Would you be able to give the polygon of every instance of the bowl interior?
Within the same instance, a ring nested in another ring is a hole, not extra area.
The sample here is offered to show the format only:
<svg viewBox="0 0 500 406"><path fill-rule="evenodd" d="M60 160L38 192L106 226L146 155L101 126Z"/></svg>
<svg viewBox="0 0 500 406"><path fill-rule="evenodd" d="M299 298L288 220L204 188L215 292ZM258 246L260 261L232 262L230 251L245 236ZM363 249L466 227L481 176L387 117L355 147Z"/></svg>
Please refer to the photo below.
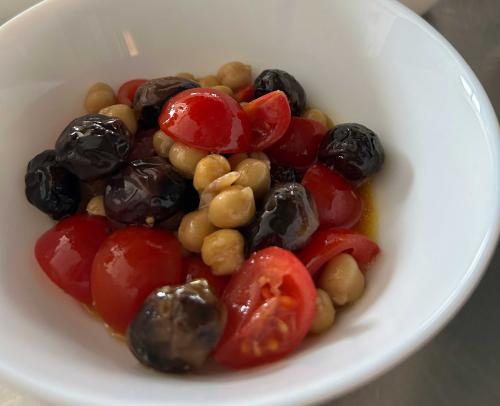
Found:
<svg viewBox="0 0 500 406"><path fill-rule="evenodd" d="M338 394L372 377L406 356L438 329L455 312L477 282L495 243L498 227L498 130L495 116L481 86L459 57L424 23L397 3L384 0L318 0L313 3L276 0L245 2L214 0L208 3L169 0L133 2L86 0L73 1L49 0L0 28L0 57L3 66L0 78L0 150L2 198L0 202L0 353L0 372L6 379L52 401L64 404L120 405L197 403L214 404L302 404ZM199 75L213 73L221 63L238 59L252 64L255 74L267 67L283 68L295 75L307 91L310 104L327 112L337 122L361 122L378 132L387 151L387 164L376 180L376 201L380 215L379 240L383 252L368 276L368 290L360 302L342 312L334 329L321 337L308 340L298 353L274 365L241 372L220 371L184 376L167 376L153 373L139 366L124 346L109 335L100 322L87 316L77 304L54 287L37 267L33 257L33 242L52 223L24 199L23 178L28 159L43 149L51 148L59 133L70 120L83 113L82 103L87 86L101 80L116 86L130 78L152 78L187 70Z"/></svg>

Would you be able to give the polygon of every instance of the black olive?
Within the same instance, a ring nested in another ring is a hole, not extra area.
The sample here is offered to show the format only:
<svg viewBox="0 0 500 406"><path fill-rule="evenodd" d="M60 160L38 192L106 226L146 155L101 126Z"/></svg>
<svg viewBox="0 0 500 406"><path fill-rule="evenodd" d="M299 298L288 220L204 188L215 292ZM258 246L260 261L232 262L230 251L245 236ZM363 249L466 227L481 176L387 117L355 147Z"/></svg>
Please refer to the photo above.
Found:
<svg viewBox="0 0 500 406"><path fill-rule="evenodd" d="M47 150L35 156L29 163L25 177L25 193L28 201L42 211L50 215L57 220L61 218L75 213L79 206L81 197L79 179L56 162L56 155L54 150Z"/></svg>
<svg viewBox="0 0 500 406"><path fill-rule="evenodd" d="M299 82L290 74L285 71L277 69L269 69L263 71L255 80L254 84L255 90L255 96L258 97L273 91L280 90L286 94L290 105L292 115L297 116L301 116L304 112L306 105L306 95L305 91Z"/></svg>
<svg viewBox="0 0 500 406"><path fill-rule="evenodd" d="M148 224L160 222L170 217L182 208L186 187L186 182L182 176L176 172L172 166L159 156L143 160L138 160L131 162L122 170L110 178L106 186L104 197L104 203L106 214L112 220L125 224Z"/></svg>
<svg viewBox="0 0 500 406"><path fill-rule="evenodd" d="M290 167L282 166L272 163L270 172L271 180L271 185L274 186L282 183L297 182L301 182L301 176L298 171L294 168Z"/></svg>
<svg viewBox="0 0 500 406"><path fill-rule="evenodd" d="M141 125L148 128L158 127L158 118L165 103L172 97L181 91L193 88L200 87L198 83L191 80L178 77L165 77L163 78L153 79L146 82L138 88L135 94L133 104L134 109L138 115Z"/></svg>
<svg viewBox="0 0 500 406"><path fill-rule="evenodd" d="M133 143L128 157L128 161L133 161L141 159L146 159L157 155L156 154L153 144L153 136L157 129L156 127L152 129L139 129L135 135Z"/></svg>
<svg viewBox="0 0 500 406"><path fill-rule="evenodd" d="M380 170L384 162L384 149L378 137L373 131L362 125L349 123L339 125L329 130L321 144L318 156L319 160L333 170L337 171L347 179L353 181L360 181L375 173Z"/></svg>
<svg viewBox="0 0 500 406"><path fill-rule="evenodd" d="M298 249L305 245L313 233L317 230L319 223L316 207L308 191L300 183L286 183L275 186L269 193L262 209L257 215L255 221L247 228L248 245L247 243L248 254L257 250L273 245L293 251Z"/></svg>
<svg viewBox="0 0 500 406"><path fill-rule="evenodd" d="M83 180L92 180L112 173L122 165L127 157L131 146L131 135L124 123L118 118L97 114L90 114L75 119L64 129L56 142L55 146L57 161L64 167Z"/></svg>
<svg viewBox="0 0 500 406"><path fill-rule="evenodd" d="M130 325L127 334L127 341L130 349L136 358L142 363L147 366L163 372L185 372L200 367L215 347L223 332L225 321L225 311L223 306L211 289L205 279L198 279L180 286L165 286L152 293L146 300Z"/></svg>

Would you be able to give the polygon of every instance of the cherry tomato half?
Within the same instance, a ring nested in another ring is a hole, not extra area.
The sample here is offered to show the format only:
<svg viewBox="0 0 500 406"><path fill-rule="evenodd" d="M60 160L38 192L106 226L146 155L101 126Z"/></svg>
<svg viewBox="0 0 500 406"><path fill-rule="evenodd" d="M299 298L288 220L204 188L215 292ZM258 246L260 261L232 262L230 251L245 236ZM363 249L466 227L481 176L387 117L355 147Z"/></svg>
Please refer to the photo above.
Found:
<svg viewBox="0 0 500 406"><path fill-rule="evenodd" d="M217 276L212 272L210 267L205 264L199 257L189 257L184 259L184 269L187 274L186 279L186 283L196 279L206 279L209 284L213 289L215 294L220 297L223 293L226 287L230 280L230 276Z"/></svg>
<svg viewBox="0 0 500 406"><path fill-rule="evenodd" d="M239 272L234 274L222 297L228 311L228 318L224 333L215 351L214 357L219 363L232 368L245 368L277 360L294 350L302 341L310 328L315 312L316 291L310 274L300 261L289 251L276 247L270 247L253 253L244 264Z"/></svg>
<svg viewBox="0 0 500 406"><path fill-rule="evenodd" d="M251 84L249 85L244 87L235 93L234 98L239 102L247 102L251 101L254 97L254 86L255 85Z"/></svg>
<svg viewBox="0 0 500 406"><path fill-rule="evenodd" d="M303 169L308 167L313 164L316 160L320 144L328 129L322 124L316 121L304 118L292 117L290 124L284 136L271 146L266 152L273 161L280 165Z"/></svg>
<svg viewBox="0 0 500 406"><path fill-rule="evenodd" d="M132 107L133 100L138 87L148 81L145 79L135 79L126 82L120 86L117 95L117 99L119 104L124 104Z"/></svg>
<svg viewBox="0 0 500 406"><path fill-rule="evenodd" d="M98 313L108 325L120 333L124 333L146 297L154 290L165 285L176 285L182 283L185 279L182 269L181 246L175 237L162 230L137 227L128 227L115 232L104 241L94 259L91 276L91 290L95 308Z"/></svg>
<svg viewBox="0 0 500 406"><path fill-rule="evenodd" d="M250 120L252 128L252 134L251 149L259 151L269 147L275 143L284 136L289 126L291 118L290 108L286 94L279 90L264 95L243 106L243 110L247 113L247 115Z"/></svg>
<svg viewBox="0 0 500 406"><path fill-rule="evenodd" d="M360 267L366 266L379 252L380 250L377 244L364 235L350 230L342 229L324 229L316 232L306 246L297 252L297 256L302 261L309 271L313 274L322 268L324 264L337 255L341 253L346 252L353 256Z"/></svg>
<svg viewBox="0 0 500 406"><path fill-rule="evenodd" d="M359 220L362 213L363 203L354 186L347 181L339 174L333 171L321 164L315 164L308 169L303 178L302 183L310 192L317 206L319 217L321 227L350 227L356 224Z"/></svg>
<svg viewBox="0 0 500 406"><path fill-rule="evenodd" d="M208 88L197 88L186 90L171 98L169 102L164 107L159 119L160 129L175 140L196 148L213 152L224 153L235 153L248 151L250 145L251 129L249 120L239 104L230 96L222 92Z"/></svg>
<svg viewBox="0 0 500 406"><path fill-rule="evenodd" d="M90 289L90 276L93 259L102 242L108 237L110 230L110 223L103 217L80 214L69 217L59 222L52 228L44 233L38 240L35 246L35 256L42 269L52 281L67 293L79 301L88 305L92 304Z"/></svg>

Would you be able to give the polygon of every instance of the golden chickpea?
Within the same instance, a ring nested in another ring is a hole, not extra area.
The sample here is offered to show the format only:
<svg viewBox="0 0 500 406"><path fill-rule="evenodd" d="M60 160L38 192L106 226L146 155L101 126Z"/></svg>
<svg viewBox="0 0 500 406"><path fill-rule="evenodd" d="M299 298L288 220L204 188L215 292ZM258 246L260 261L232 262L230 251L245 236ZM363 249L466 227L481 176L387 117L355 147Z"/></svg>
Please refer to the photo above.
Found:
<svg viewBox="0 0 500 406"><path fill-rule="evenodd" d="M155 151L157 155L164 158L168 158L171 147L174 145L175 141L160 130L157 130L153 136L153 146Z"/></svg>
<svg viewBox="0 0 500 406"><path fill-rule="evenodd" d="M111 105L116 104L116 98L113 90L107 83L98 82L91 86L88 90L86 95L84 104L85 108L88 113L98 113L102 109L106 107Z"/></svg>
<svg viewBox="0 0 500 406"><path fill-rule="evenodd" d="M329 116L326 116L327 121L326 125L329 130L335 127L335 124Z"/></svg>
<svg viewBox="0 0 500 406"><path fill-rule="evenodd" d="M87 213L91 215L102 216L106 216L105 212L103 196L99 195L100 196L95 196L88 201L86 208Z"/></svg>
<svg viewBox="0 0 500 406"><path fill-rule="evenodd" d="M236 171L240 173L240 178L236 181L235 185L247 186L252 188L255 198L258 199L264 196L269 191L271 183L270 170L265 162L257 159L250 158L244 160L237 165Z"/></svg>
<svg viewBox="0 0 500 406"><path fill-rule="evenodd" d="M221 155L217 154L210 154L199 161L194 172L193 184L196 190L200 192L213 181L228 173L231 169L230 165L227 159Z"/></svg>
<svg viewBox="0 0 500 406"><path fill-rule="evenodd" d="M331 328L334 322L335 318L335 309L331 299L327 292L321 289L317 289L316 304L316 310L312 325L309 332L313 334L320 334Z"/></svg>
<svg viewBox="0 0 500 406"><path fill-rule="evenodd" d="M220 83L216 76L212 75L206 75L208 76L201 77L197 79L201 87L206 88L214 87L215 86L220 85Z"/></svg>
<svg viewBox="0 0 500 406"><path fill-rule="evenodd" d="M362 296L365 286L365 279L356 261L351 255L343 253L332 258L326 265L320 276L318 283L319 287L327 292L335 304L341 306L354 302Z"/></svg>
<svg viewBox="0 0 500 406"><path fill-rule="evenodd" d="M269 157L263 152L260 151L256 152L252 152L249 154L249 158L251 158L259 160L265 162L269 169L271 168L271 163Z"/></svg>
<svg viewBox="0 0 500 406"><path fill-rule="evenodd" d="M235 228L246 225L250 223L255 214L255 202L253 192L250 187L233 186L224 190L216 196L210 203L208 211L208 215L211 222L216 226L220 228Z"/></svg>
<svg viewBox="0 0 500 406"><path fill-rule="evenodd" d="M240 172L232 171L220 177L213 181L200 192L200 196L199 207L202 208L208 206L215 196L223 190L228 188L234 184L240 177Z"/></svg>
<svg viewBox="0 0 500 406"><path fill-rule="evenodd" d="M99 111L99 113L107 116L119 118L127 127L131 134L135 134L138 126L136 117L133 109L125 104L115 104L104 108Z"/></svg>
<svg viewBox="0 0 500 406"><path fill-rule="evenodd" d="M244 239L239 231L230 229L223 229L214 232L206 237L203 242L201 250L202 259L206 265L210 266L214 275L226 275L236 272L240 268L244 261Z"/></svg>
<svg viewBox="0 0 500 406"><path fill-rule="evenodd" d="M212 87L215 90L217 90L226 94L232 97L234 96L233 90L230 87L222 85L217 85Z"/></svg>
<svg viewBox="0 0 500 406"><path fill-rule="evenodd" d="M243 62L234 61L225 64L220 67L217 73L217 77L222 84L229 87L234 90L239 89L251 83L251 66L241 63Z"/></svg>
<svg viewBox="0 0 500 406"><path fill-rule="evenodd" d="M232 155L228 158L228 162L229 162L232 169L232 170L236 170L237 165L244 160L250 157L249 156L247 153L237 153Z"/></svg>
<svg viewBox="0 0 500 406"><path fill-rule="evenodd" d="M314 109L308 109L303 115L303 117L312 120L319 122L324 125L327 126L327 118L325 114L321 111L313 108Z"/></svg>
<svg viewBox="0 0 500 406"><path fill-rule="evenodd" d="M180 72L175 75L175 76L181 78L195 81L195 76L192 74L188 72Z"/></svg>
<svg viewBox="0 0 500 406"><path fill-rule="evenodd" d="M182 219L178 231L178 238L183 247L189 251L200 254L204 238L218 229L208 219L208 210L198 210L186 214Z"/></svg>
<svg viewBox="0 0 500 406"><path fill-rule="evenodd" d="M185 177L191 179L194 177L195 169L199 161L208 155L208 152L193 148L190 147L181 143L175 142L171 147L169 151L169 159L171 164Z"/></svg>

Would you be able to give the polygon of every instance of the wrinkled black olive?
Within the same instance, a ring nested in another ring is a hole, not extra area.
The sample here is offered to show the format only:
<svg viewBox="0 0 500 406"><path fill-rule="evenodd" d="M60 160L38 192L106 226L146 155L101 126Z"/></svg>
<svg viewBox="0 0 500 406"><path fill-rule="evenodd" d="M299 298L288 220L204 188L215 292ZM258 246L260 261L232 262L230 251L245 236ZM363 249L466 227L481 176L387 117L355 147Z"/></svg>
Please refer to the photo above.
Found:
<svg viewBox="0 0 500 406"><path fill-rule="evenodd" d="M284 248L293 251L298 249L305 245L313 233L317 230L319 223L316 207L308 191L299 183L286 183L275 186L269 193L262 209L257 215L254 221L247 229L247 254L272 245Z"/></svg>
<svg viewBox="0 0 500 406"><path fill-rule="evenodd" d="M29 202L42 211L48 214L57 220L63 217L73 214L77 211L81 199L80 190L79 179L74 175L57 163L54 150L47 150L35 156L29 163L25 177L25 193Z"/></svg>
<svg viewBox="0 0 500 406"><path fill-rule="evenodd" d="M150 128L158 126L158 118L165 103L172 97L183 90L200 87L198 83L191 80L178 77L165 77L163 78L153 79L146 82L138 88L134 96L133 105L142 126Z"/></svg>
<svg viewBox="0 0 500 406"><path fill-rule="evenodd" d="M290 167L282 166L272 163L270 172L271 180L271 185L274 186L282 183L297 182L301 182L301 176L298 171L294 168Z"/></svg>
<svg viewBox="0 0 500 406"><path fill-rule="evenodd" d="M304 112L306 105L306 95L305 91L299 82L290 74L285 71L277 69L269 69L263 71L255 80L254 84L255 90L255 96L258 97L273 91L280 90L286 94L290 105L292 115L297 116L301 116Z"/></svg>
<svg viewBox="0 0 500 406"><path fill-rule="evenodd" d="M92 180L112 173L122 165L127 157L131 146L131 135L124 123L118 118L97 114L89 114L75 119L64 129L56 142L55 148L57 161L63 166L82 180Z"/></svg>
<svg viewBox="0 0 500 406"><path fill-rule="evenodd" d="M106 186L104 197L104 203L106 214L112 220L126 224L148 224L160 222L171 216L181 209L186 189L186 182L182 176L178 174L172 166L159 156L143 160L132 161L121 171L110 178Z"/></svg>
<svg viewBox="0 0 500 406"><path fill-rule="evenodd" d="M378 137L373 131L362 125L349 123L338 125L330 130L328 132L321 144L318 156L319 160L333 170L337 171L347 179L353 181L359 181L364 179L380 170L384 162L384 149Z"/></svg>
<svg viewBox="0 0 500 406"><path fill-rule="evenodd" d="M198 209L200 199L198 191L194 188L192 180L186 179L186 187L181 207L183 208L181 209L187 213Z"/></svg>
<svg viewBox="0 0 500 406"><path fill-rule="evenodd" d="M223 306L212 291L205 279L198 279L180 286L166 286L155 291L146 299L140 310L128 328L127 341L130 349L136 358L142 363L147 366L163 372L185 372L200 367L205 361L210 352L214 349L223 332L225 321L225 311Z"/></svg>

